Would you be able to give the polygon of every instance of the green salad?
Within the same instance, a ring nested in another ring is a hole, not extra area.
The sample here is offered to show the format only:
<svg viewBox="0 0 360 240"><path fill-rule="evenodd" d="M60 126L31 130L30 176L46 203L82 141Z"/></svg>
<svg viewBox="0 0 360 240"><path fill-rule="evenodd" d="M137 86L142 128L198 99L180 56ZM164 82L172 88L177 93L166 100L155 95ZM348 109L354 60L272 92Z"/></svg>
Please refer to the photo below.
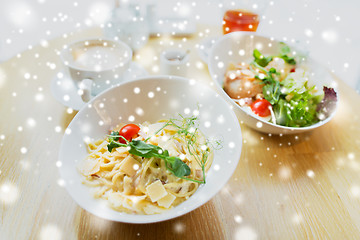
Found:
<svg viewBox="0 0 360 240"><path fill-rule="evenodd" d="M337 99L337 95L334 89L324 86L323 89L317 89L315 85L310 83L311 76L306 63L299 58L292 54L291 50L286 44L282 43L278 55L264 56L257 48L253 52L254 59L248 64L243 63L235 65L231 64L226 74L224 82L224 89L231 98L241 106L265 120L275 124L290 127L304 127L312 125L327 118L331 113L336 105ZM316 78L311 80L316 83Z"/></svg>

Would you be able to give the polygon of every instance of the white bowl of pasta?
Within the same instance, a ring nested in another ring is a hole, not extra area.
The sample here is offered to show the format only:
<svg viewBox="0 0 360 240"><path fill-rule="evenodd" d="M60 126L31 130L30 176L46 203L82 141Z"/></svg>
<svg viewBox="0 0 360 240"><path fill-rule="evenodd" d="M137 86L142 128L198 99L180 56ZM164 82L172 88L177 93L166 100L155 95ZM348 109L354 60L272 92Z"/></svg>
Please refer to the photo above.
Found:
<svg viewBox="0 0 360 240"><path fill-rule="evenodd" d="M60 174L70 195L82 208L95 215L109 220L132 223L149 223L167 220L187 213L204 204L222 189L235 170L241 154L242 136L238 121L229 104L207 85L192 80L173 76L152 76L121 84L102 93L85 105L74 118L65 132L59 152Z"/></svg>
<svg viewBox="0 0 360 240"><path fill-rule="evenodd" d="M328 70L297 48L271 38L262 36L247 32L234 32L223 36L214 44L209 57L209 71L219 93L234 106L235 114L246 124L254 129L265 133L282 134L293 134L311 130L321 126L330 121L335 114L338 101L336 89L336 83Z"/></svg>

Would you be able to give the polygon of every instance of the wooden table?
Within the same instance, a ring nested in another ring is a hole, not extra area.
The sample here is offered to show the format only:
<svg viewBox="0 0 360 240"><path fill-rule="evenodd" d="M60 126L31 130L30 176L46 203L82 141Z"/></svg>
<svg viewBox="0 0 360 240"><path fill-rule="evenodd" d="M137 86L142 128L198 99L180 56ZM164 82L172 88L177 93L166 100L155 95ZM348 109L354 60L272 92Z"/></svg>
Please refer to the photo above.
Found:
<svg viewBox="0 0 360 240"><path fill-rule="evenodd" d="M100 29L90 29L79 33L69 34L64 38L59 38L41 46L37 46L0 65L0 215L0 239L184 239L360 239L360 106L360 96L338 79L341 98L340 106L336 116L328 125L309 133L285 136L271 136L254 131L242 124L243 138L243 146L241 158L234 174L224 189L209 202L191 213L169 221L154 224L136 225L112 222L96 217L77 206L62 186L57 167L60 164L57 159L59 146L64 131L76 113L56 101L52 96L50 90L50 82L62 68L57 52L64 44L76 39L103 35ZM165 36L152 38L146 47L136 53L134 59L145 66L152 75L158 71L158 57L161 49L181 46L191 49L191 77L205 81L211 81L206 66L201 62L195 51L196 44L205 36L218 34L220 29L202 27L196 36L187 39Z"/></svg>

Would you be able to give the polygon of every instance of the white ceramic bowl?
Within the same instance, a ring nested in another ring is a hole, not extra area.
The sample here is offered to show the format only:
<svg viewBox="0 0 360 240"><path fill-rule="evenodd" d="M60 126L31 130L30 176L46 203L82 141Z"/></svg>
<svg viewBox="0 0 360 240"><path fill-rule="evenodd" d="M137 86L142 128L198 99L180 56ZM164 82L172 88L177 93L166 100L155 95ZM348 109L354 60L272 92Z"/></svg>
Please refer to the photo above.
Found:
<svg viewBox="0 0 360 240"><path fill-rule="evenodd" d="M83 208L95 215L109 220L132 223L148 223L161 221L180 216L193 210L207 202L218 192L222 189L235 170L241 154L242 140L241 130L237 119L229 104L214 91L207 86L194 81L179 77L171 76L152 76L124 83L116 87L109 89L97 96L81 109L70 124L66 131L62 141L59 153L59 161L61 161L60 174L65 183L65 187L74 200ZM121 122L128 123L132 118L134 123L141 123L145 121L154 122L160 119L172 117L177 117L179 113L188 116L187 111L193 112L198 109L199 105L200 129L207 137L222 140L222 149L214 151L214 160L206 176L207 183L203 185L187 200L176 207L164 213L155 215L132 215L114 211L100 200L94 199L90 193L90 188L81 183L81 176L77 170L77 164L85 158L87 154L84 140L89 139L94 140L103 138L114 126Z"/></svg>
<svg viewBox="0 0 360 240"><path fill-rule="evenodd" d="M234 106L235 113L239 118L241 120L250 127L261 132L276 134L291 134L303 132L311 130L321 126L330 121L335 114L336 108L328 118L313 125L306 127L301 127L297 128L293 127L287 127L278 125L265 121L254 114L249 114L245 111L229 97L223 89L223 83L225 74L230 63L239 63L243 62L248 63L253 59L253 50L256 48L260 50L263 55L277 55L280 49L279 44L280 42L268 37L260 36L250 32L232 32L234 33L227 34L219 38L211 50L208 64L210 73L219 93L229 102ZM310 67L310 71L313 75L312 79L316 79L315 85L321 90L323 86L334 87L336 90L336 83L326 68L310 58L306 58ZM291 48L297 50L292 45ZM339 98L338 91L337 94Z"/></svg>

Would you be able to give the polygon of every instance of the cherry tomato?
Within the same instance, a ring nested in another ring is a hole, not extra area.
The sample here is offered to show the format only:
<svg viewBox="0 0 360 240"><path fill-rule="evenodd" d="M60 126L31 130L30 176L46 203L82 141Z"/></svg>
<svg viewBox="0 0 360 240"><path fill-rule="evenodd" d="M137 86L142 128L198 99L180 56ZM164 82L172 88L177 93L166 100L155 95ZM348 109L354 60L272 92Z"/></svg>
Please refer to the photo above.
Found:
<svg viewBox="0 0 360 240"><path fill-rule="evenodd" d="M295 72L295 68L293 68L289 71L291 72Z"/></svg>
<svg viewBox="0 0 360 240"><path fill-rule="evenodd" d="M140 129L140 127L134 124L127 124L120 129L119 134L119 135L123 136L126 140L131 141L132 139L132 138L136 137ZM125 144L126 144L125 140L121 138L119 138L119 142Z"/></svg>
<svg viewBox="0 0 360 240"><path fill-rule="evenodd" d="M270 115L271 113L269 107L271 107L271 106L270 102L265 99L258 99L250 105L251 108L254 113L261 117L266 117Z"/></svg>

